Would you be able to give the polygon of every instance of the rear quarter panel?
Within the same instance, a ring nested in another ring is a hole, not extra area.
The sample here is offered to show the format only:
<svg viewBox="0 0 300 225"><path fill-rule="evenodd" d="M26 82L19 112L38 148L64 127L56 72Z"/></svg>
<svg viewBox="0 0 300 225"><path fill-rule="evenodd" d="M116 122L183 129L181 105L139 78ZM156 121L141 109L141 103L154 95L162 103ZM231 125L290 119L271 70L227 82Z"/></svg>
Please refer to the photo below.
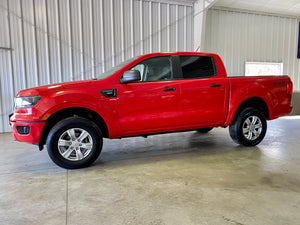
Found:
<svg viewBox="0 0 300 225"><path fill-rule="evenodd" d="M234 117L236 112L241 104L246 100L253 97L257 97L262 99L268 106L269 114L268 121L287 114L291 111L290 107L291 105L291 101L288 95L287 90L287 83L290 82L290 78L287 76L256 76L254 77L229 77L230 90L229 111L226 123L225 125L230 125Z"/></svg>

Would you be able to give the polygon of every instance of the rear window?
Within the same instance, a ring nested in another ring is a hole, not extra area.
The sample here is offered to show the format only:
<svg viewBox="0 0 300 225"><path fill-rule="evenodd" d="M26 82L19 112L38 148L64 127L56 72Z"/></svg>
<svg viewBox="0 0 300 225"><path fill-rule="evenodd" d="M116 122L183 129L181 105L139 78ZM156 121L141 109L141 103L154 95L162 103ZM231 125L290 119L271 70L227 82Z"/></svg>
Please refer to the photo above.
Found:
<svg viewBox="0 0 300 225"><path fill-rule="evenodd" d="M214 59L213 57L205 56L180 56L180 64L181 66L183 79L188 79L205 78L214 76L218 73L217 72Z"/></svg>

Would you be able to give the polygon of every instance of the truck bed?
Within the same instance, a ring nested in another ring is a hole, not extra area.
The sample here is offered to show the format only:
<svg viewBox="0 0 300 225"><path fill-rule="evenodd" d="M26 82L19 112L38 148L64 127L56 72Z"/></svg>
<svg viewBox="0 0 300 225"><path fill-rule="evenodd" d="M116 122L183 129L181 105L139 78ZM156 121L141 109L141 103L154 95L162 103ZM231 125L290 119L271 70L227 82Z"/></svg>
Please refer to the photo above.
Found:
<svg viewBox="0 0 300 225"><path fill-rule="evenodd" d="M234 105L230 104L229 108L233 108L239 101L243 101L249 97L246 96L252 95L250 96L261 98L268 104L269 112L269 116L267 119L271 120L279 117L286 114L290 110L290 102L292 93L292 84L289 77L285 75L280 76L243 76L229 76L228 79L230 87L230 103L235 103Z"/></svg>

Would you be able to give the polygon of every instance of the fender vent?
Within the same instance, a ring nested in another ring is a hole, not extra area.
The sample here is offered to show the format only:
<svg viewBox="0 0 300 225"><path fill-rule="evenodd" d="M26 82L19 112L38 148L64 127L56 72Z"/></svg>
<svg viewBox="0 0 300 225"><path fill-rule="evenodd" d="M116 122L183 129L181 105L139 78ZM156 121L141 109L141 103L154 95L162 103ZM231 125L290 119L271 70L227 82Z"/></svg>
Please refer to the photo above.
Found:
<svg viewBox="0 0 300 225"><path fill-rule="evenodd" d="M115 89L102 89L104 90L100 90L100 93L106 97L109 98L113 97L117 97L117 90Z"/></svg>

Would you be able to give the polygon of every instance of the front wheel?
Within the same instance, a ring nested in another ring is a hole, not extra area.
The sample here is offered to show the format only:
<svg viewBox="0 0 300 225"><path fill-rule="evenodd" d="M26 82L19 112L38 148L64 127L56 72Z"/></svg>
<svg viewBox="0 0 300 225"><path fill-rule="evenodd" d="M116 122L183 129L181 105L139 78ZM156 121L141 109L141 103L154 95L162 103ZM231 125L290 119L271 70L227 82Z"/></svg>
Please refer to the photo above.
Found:
<svg viewBox="0 0 300 225"><path fill-rule="evenodd" d="M260 143L263 139L266 133L267 128L267 124L266 119L263 113L260 111L251 107L241 110L237 117L231 125L230 124L229 130L231 138L237 143L246 146L254 146Z"/></svg>
<svg viewBox="0 0 300 225"><path fill-rule="evenodd" d="M95 161L99 155L101 151L103 143L102 134L100 130L96 124L89 120L84 118L76 117L71 117L62 120L59 122L51 129L47 139L47 150L50 157L58 166L68 169L73 169L85 167L89 165Z"/></svg>

